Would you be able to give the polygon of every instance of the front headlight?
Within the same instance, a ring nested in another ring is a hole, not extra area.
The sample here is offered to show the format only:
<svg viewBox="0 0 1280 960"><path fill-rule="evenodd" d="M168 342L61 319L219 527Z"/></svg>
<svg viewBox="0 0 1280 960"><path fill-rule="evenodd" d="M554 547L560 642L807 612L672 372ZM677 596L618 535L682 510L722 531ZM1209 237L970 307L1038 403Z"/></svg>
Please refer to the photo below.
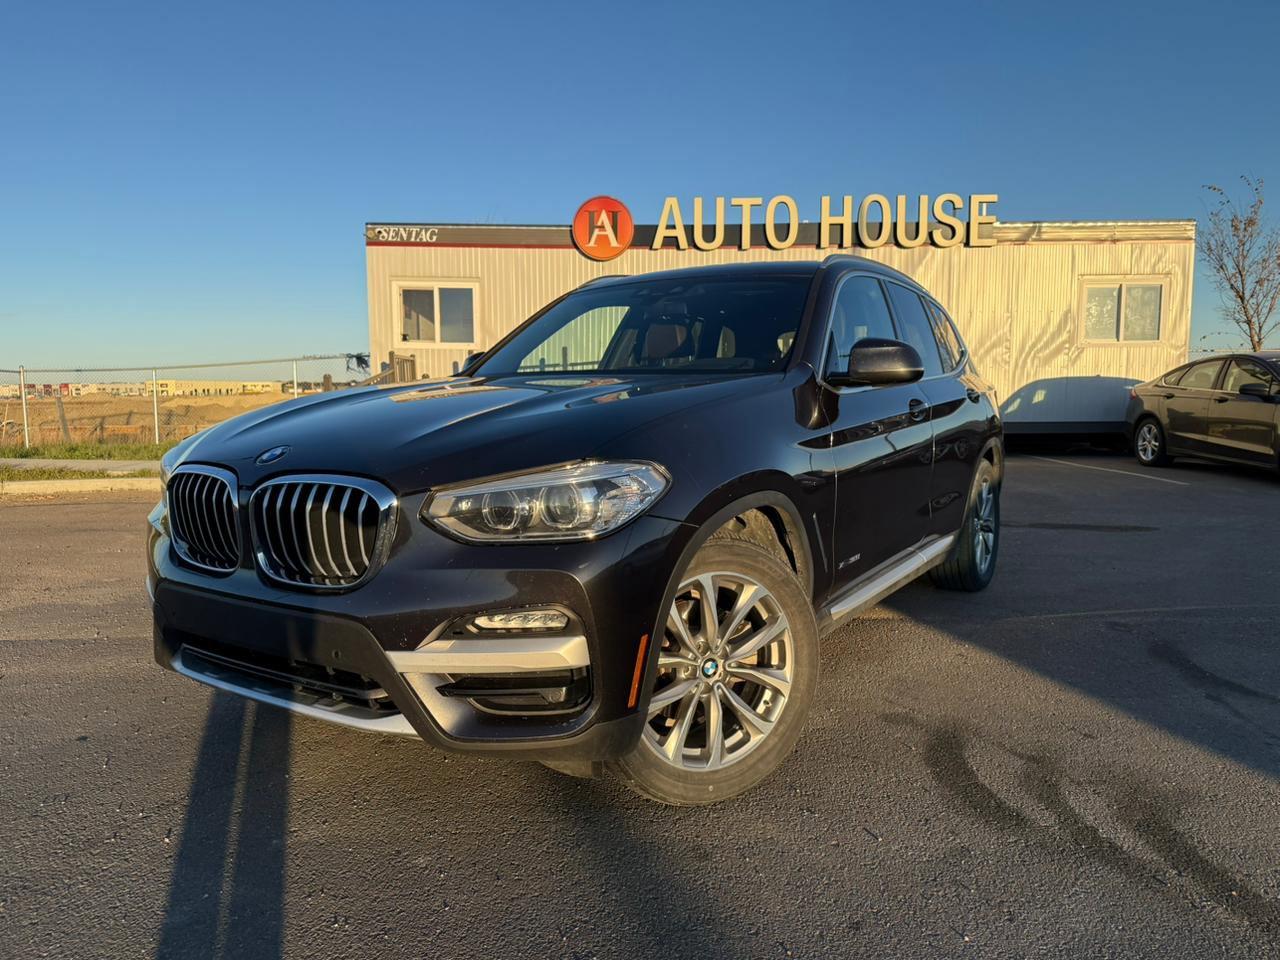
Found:
<svg viewBox="0 0 1280 960"><path fill-rule="evenodd" d="M659 465L642 462L584 462L466 483L433 491L422 506L421 518L464 540L475 542L512 541L564 541L594 539L614 532L650 507L670 485L669 477Z"/></svg>

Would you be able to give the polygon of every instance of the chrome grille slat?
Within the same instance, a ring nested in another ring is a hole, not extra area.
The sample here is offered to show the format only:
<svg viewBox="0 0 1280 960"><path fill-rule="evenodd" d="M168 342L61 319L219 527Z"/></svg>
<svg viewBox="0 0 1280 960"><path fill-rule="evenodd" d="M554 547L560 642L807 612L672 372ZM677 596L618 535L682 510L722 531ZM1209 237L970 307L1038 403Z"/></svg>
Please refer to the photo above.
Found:
<svg viewBox="0 0 1280 960"><path fill-rule="evenodd" d="M196 538L202 550L209 555L214 553L211 542L211 533L209 520L207 499L209 494L211 478L205 476L198 479L193 485L194 508L193 509L198 533Z"/></svg>
<svg viewBox="0 0 1280 960"><path fill-rule="evenodd" d="M328 512L336 487L329 483L323 506L320 513L322 528L322 539L333 577L341 577L337 565L333 558L332 547L328 530Z"/></svg>
<svg viewBox="0 0 1280 960"><path fill-rule="evenodd" d="M365 543L365 526L363 522L365 508L370 499L366 493L363 497L357 510L357 530L363 563L367 566L369 558Z"/></svg>
<svg viewBox="0 0 1280 960"><path fill-rule="evenodd" d="M260 485L251 498L251 526L260 570L270 578L287 584L319 589L345 589L369 577L384 560L395 525L396 496L381 485L361 478L332 475L301 475L274 478Z"/></svg>
<svg viewBox="0 0 1280 960"><path fill-rule="evenodd" d="M167 489L170 527L175 551L186 564L219 574L228 574L238 567L241 555L235 476L228 471L201 465L183 465L170 477Z"/></svg>
<svg viewBox="0 0 1280 960"><path fill-rule="evenodd" d="M344 559L351 575L355 575L355 568L352 562L348 548L345 519L347 507L352 491L349 487L345 493L340 507L338 513L337 521L341 537L341 542Z"/></svg>
<svg viewBox="0 0 1280 960"><path fill-rule="evenodd" d="M240 552L238 548L239 539L237 530L234 525L235 519L235 514L231 500L230 488L224 488L222 500L222 510L219 514L224 541L230 551L238 557Z"/></svg>
<svg viewBox="0 0 1280 960"><path fill-rule="evenodd" d="M281 562L283 566L288 567L288 549L283 520L283 505L288 491L287 486L281 485L275 489L276 496L275 511L274 516L279 545Z"/></svg>

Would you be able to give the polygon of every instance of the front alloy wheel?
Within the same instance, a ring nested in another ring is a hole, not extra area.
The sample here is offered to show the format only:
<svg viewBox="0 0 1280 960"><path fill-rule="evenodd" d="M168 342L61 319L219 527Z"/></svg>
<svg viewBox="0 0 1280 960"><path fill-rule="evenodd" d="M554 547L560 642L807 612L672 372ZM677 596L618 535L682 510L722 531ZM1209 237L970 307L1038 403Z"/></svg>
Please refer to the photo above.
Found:
<svg viewBox="0 0 1280 960"><path fill-rule="evenodd" d="M669 607L658 649L651 696L639 745L613 767L630 786L649 797L671 804L702 804L736 795L756 785L779 766L798 738L812 697L817 675L817 630L810 601L789 564L754 543L714 537L700 550L685 573Z"/></svg>
<svg viewBox="0 0 1280 960"><path fill-rule="evenodd" d="M764 742L785 709L791 688L795 652L788 621L772 593L756 580L741 573L717 571L696 575L682 583L668 613L665 635L658 662L658 674L642 742L677 769L712 770L741 761Z"/></svg>

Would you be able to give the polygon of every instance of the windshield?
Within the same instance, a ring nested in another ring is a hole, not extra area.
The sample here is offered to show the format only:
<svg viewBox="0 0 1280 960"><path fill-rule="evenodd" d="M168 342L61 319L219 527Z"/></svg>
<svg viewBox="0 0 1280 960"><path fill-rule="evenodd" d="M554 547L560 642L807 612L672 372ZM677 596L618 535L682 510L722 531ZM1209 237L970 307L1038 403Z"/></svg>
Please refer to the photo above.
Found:
<svg viewBox="0 0 1280 960"><path fill-rule="evenodd" d="M473 373L487 377L548 372L675 373L743 374L782 370L790 354L811 279L800 275L746 279L682 279L616 284L571 294L514 336Z"/></svg>

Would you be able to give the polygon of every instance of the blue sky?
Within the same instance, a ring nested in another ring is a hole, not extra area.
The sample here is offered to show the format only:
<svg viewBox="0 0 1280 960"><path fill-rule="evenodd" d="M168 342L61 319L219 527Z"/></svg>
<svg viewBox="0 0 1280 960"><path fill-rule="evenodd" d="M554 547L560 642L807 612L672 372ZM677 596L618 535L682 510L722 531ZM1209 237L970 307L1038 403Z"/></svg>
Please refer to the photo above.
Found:
<svg viewBox="0 0 1280 960"><path fill-rule="evenodd" d="M1280 217L1280 130L1274 45L1280 29L1280 3L1084 3L490 4L368 3L70 4L13 0L0 10L0 367L210 360L368 349L362 225L368 220L566 223L581 199L602 191L625 199L641 220L654 220L663 196L791 194L805 203L824 194L999 192L1002 219L1125 219L1203 217L1203 182L1233 183L1241 172L1271 180L1273 216ZM1218 326L1217 296L1198 270L1192 340Z"/></svg>

